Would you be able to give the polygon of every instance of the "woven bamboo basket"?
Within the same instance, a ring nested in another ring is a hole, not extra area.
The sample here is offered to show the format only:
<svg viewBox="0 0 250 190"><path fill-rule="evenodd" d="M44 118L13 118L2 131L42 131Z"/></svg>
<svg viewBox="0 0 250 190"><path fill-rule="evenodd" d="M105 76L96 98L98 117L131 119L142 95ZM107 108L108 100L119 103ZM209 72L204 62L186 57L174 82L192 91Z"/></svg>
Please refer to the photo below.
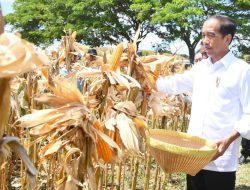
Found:
<svg viewBox="0 0 250 190"><path fill-rule="evenodd" d="M193 176L197 174L204 166L208 164L216 153L216 149L213 149L210 143L204 139L184 133L180 132L160 129L150 129L147 133L147 144L150 150L150 154L154 157L156 161L166 173L183 172L189 174Z"/></svg>

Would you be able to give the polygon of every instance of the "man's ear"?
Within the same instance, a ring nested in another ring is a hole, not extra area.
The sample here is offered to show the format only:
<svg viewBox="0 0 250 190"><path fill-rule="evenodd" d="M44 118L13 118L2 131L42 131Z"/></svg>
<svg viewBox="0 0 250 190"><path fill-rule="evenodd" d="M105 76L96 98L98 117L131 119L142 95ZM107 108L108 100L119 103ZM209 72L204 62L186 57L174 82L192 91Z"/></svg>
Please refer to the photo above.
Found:
<svg viewBox="0 0 250 190"><path fill-rule="evenodd" d="M232 40L232 35L231 34L227 34L224 38L226 43L229 45L233 39Z"/></svg>

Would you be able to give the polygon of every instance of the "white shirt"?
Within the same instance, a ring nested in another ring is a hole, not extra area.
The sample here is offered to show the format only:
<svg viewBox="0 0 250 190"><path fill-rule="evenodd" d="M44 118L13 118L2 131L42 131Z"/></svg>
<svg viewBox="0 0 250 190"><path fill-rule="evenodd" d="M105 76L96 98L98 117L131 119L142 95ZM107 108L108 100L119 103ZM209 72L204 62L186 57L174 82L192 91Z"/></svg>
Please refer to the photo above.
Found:
<svg viewBox="0 0 250 190"><path fill-rule="evenodd" d="M191 70L185 72L185 73L158 79L156 84L158 90L171 94L177 94L187 92L192 92L192 103L191 116L188 131L189 134L195 135L204 138L213 142L217 140L220 140L230 135L233 130L237 131L245 138L250 139L250 65L234 56L231 52L230 52L214 64L213 65L210 58L203 60L195 65ZM210 162L204 169L215 171L236 171L238 163L238 155L241 138L238 138L232 143L223 155L214 161Z"/></svg>

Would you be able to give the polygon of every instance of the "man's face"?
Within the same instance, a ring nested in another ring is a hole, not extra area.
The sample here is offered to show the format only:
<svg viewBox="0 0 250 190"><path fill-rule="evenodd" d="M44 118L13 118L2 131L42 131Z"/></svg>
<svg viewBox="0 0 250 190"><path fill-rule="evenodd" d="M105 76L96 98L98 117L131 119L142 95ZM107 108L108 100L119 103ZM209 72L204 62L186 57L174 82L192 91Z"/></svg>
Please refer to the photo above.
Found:
<svg viewBox="0 0 250 190"><path fill-rule="evenodd" d="M218 20L214 19L211 19L204 22L202 29L202 40L204 45L205 51L209 57L210 56L213 59L217 60L217 58L219 58L225 55L225 52L227 52L230 41L231 35L229 35L223 36L219 31L220 26L220 22Z"/></svg>

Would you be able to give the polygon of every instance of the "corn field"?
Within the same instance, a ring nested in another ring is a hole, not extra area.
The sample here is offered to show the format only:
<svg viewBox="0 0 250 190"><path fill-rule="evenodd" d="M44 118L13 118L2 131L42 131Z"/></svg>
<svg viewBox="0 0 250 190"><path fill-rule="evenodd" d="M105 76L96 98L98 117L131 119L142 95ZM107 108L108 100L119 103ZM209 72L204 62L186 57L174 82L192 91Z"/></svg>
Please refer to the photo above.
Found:
<svg viewBox="0 0 250 190"><path fill-rule="evenodd" d="M0 157L0 189L37 189L47 190L51 189L64 190L89 189L95 190L104 189L154 189L164 189L172 175L163 172L151 156L145 143L145 132L150 128L161 128L174 130L185 131L188 123L190 111L189 95L170 96L157 92L155 88L155 82L159 75L167 76L176 73L181 73L185 70L184 65L178 63L180 58L175 55L162 55L138 56L136 46L138 34L134 35L134 41L126 45L120 44L113 48L97 48L98 56L93 60L86 52L90 48L75 41L76 32L68 31L62 38L60 47L56 50L39 51L31 44L23 39L18 35L3 33L0 37ZM80 81L83 86L80 90L77 85ZM64 69L67 74L63 75L59 72ZM123 54L125 48L129 50Z"/></svg>

